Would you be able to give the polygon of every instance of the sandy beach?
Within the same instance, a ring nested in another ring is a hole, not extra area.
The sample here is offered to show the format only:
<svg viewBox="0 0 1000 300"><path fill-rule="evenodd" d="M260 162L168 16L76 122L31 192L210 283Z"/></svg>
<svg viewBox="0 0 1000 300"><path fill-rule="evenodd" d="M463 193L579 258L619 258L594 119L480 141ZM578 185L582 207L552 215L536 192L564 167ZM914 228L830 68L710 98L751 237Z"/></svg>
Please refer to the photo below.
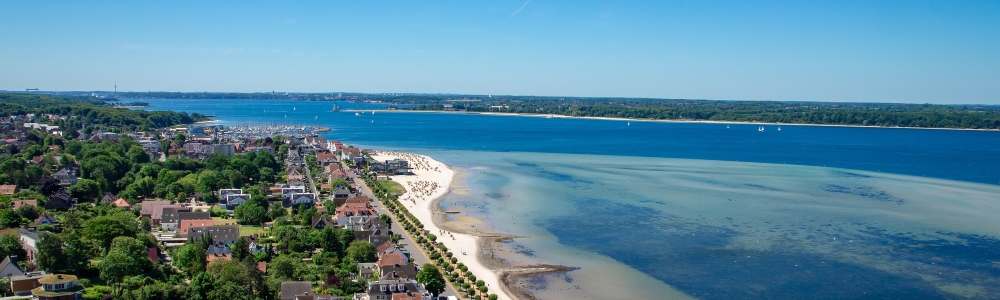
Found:
<svg viewBox="0 0 1000 300"><path fill-rule="evenodd" d="M371 158L378 160L388 160L399 158L408 160L414 175L401 175L391 176L392 180L402 184L407 191L398 199L424 226L427 231L437 236L437 241L442 242L453 253L460 263L466 265L471 273L475 274L477 278L486 282L489 292L497 295L499 299L515 299L506 293L501 284L500 277L497 272L487 267L480 259L480 250L481 237L442 229L439 223L441 218L435 218L435 211L440 212L438 200L449 192L456 172L446 165L427 156L402 152L376 151Z"/></svg>

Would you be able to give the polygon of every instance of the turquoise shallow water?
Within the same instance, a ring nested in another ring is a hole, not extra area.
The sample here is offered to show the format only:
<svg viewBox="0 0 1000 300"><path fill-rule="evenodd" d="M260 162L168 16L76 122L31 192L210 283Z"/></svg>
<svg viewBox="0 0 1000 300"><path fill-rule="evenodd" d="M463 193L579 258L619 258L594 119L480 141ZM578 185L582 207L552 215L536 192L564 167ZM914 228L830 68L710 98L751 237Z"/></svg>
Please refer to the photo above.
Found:
<svg viewBox="0 0 1000 300"><path fill-rule="evenodd" d="M494 230L528 237L505 244L513 263L549 263L581 267L567 274L533 277L522 283L541 298L669 298L689 296L710 299L992 298L1000 293L1000 185L1000 132L792 126L768 127L762 134L755 125L632 122L422 113L328 113L331 102L146 100L156 108L216 113L223 122L284 122L332 127L329 137L362 146L425 153L455 167L460 173L455 188L463 191L447 196L443 203L486 221ZM357 105L369 109L380 105Z"/></svg>

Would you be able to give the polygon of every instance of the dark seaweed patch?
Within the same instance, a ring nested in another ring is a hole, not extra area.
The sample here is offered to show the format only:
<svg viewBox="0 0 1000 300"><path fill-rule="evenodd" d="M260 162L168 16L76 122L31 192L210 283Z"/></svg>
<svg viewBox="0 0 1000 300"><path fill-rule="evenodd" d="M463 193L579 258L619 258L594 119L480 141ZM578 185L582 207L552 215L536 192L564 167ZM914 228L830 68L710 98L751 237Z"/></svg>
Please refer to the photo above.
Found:
<svg viewBox="0 0 1000 300"><path fill-rule="evenodd" d="M884 191L877 190L870 187L859 187L853 188L836 185L825 185L822 189L826 192L847 194L860 197L867 199L884 202L894 202L897 204L901 205L905 203L904 199L893 196Z"/></svg>

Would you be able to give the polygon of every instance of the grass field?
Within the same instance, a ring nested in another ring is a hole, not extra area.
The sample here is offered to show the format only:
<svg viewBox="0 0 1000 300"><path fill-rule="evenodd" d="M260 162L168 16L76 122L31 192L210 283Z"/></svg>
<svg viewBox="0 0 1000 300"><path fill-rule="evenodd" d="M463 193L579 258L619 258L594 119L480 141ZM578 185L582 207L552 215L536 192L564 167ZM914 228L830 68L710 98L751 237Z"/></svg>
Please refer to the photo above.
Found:
<svg viewBox="0 0 1000 300"><path fill-rule="evenodd" d="M392 192L396 193L397 195L401 195L405 192L405 188L399 183L394 181L388 180L378 180L377 182L383 187Z"/></svg>
<svg viewBox="0 0 1000 300"><path fill-rule="evenodd" d="M220 217L213 217L212 219L215 225L219 226L224 225L236 225L238 220L234 219L224 219Z"/></svg>
<svg viewBox="0 0 1000 300"><path fill-rule="evenodd" d="M248 236L256 234L260 234L264 232L264 231L263 227L253 226L242 225L238 227L240 231L240 236Z"/></svg>

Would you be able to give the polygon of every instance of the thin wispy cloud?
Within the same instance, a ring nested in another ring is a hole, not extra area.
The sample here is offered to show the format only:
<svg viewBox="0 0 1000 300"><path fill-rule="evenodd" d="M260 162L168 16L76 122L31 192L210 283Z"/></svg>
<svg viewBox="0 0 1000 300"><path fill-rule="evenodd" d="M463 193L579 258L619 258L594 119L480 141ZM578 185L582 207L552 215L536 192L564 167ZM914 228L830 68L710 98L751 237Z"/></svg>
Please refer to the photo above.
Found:
<svg viewBox="0 0 1000 300"><path fill-rule="evenodd" d="M520 12L522 10L526 7L527 4L531 2L531 0L527 0L524 4L510 15L508 19L509 19Z"/></svg>

